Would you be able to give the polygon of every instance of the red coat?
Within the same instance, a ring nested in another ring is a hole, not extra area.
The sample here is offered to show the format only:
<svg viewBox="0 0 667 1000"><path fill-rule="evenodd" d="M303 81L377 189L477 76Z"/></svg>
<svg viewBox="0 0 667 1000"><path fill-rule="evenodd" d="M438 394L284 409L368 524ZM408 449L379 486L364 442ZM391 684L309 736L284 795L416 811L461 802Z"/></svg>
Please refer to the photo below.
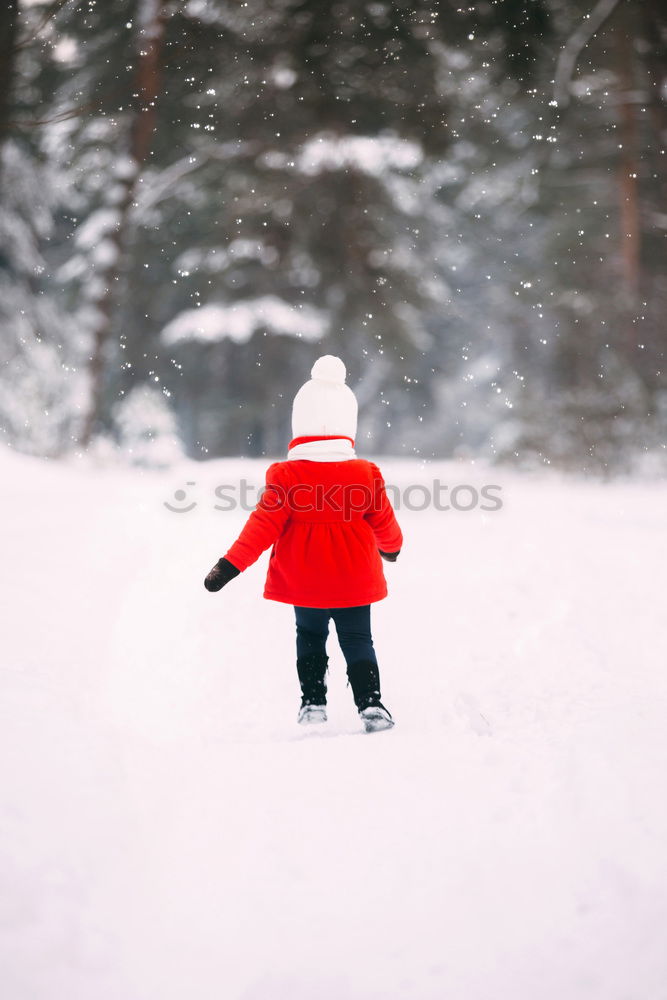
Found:
<svg viewBox="0 0 667 1000"><path fill-rule="evenodd" d="M356 458L342 461L287 460L271 465L266 474L266 489L238 538L224 557L241 571L256 561L262 552L272 545L264 594L265 598L299 606L324 608L357 606L379 601L388 595L379 550L392 553L402 549L402 534L385 491L385 486L379 467L368 461Z"/></svg>

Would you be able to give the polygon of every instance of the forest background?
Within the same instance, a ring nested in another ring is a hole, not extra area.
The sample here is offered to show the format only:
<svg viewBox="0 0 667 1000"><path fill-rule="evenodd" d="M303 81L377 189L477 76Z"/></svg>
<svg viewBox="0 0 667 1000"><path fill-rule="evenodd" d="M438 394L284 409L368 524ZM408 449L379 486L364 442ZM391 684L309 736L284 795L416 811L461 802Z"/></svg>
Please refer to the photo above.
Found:
<svg viewBox="0 0 667 1000"><path fill-rule="evenodd" d="M461 7L453 2L327 0L5 0L0 10L0 423L4 441L18 451L52 458L95 451L159 465L177 457L281 455L290 439L290 402L318 354L341 354L360 403L359 442L363 452L429 458L473 458L602 474L664 469L667 411L664 359L667 336L667 9L661 0L490 0Z"/></svg>

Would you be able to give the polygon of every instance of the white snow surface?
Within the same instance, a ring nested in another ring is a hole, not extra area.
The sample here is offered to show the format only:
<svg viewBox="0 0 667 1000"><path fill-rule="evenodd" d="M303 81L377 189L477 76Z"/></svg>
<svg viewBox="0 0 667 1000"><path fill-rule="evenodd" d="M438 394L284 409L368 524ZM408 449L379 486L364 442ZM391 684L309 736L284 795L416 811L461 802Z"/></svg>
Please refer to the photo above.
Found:
<svg viewBox="0 0 667 1000"><path fill-rule="evenodd" d="M388 482L502 484L503 510L399 512L406 545L397 563L386 567L391 596L372 611L385 700L398 722L389 733L362 735L335 642L330 640L330 722L311 733L298 728L292 609L260 597L268 555L216 595L204 591L203 576L234 539L246 513L214 510L214 487L244 478L261 483L266 462L185 463L164 473L39 462L4 451L0 457L3 509L0 741L1 808L0 980L6 1000L465 1000L664 1000L667 996L667 724L665 589L667 488L664 483L596 483L455 464L380 461ZM198 506L186 513L170 512L163 503Z"/></svg>

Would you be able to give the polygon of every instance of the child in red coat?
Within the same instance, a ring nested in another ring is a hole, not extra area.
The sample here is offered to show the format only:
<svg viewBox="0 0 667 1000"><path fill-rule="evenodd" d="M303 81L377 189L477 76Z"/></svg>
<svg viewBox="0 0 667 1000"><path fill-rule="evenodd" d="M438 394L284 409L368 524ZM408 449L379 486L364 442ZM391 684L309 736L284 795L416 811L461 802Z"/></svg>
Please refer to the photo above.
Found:
<svg viewBox="0 0 667 1000"><path fill-rule="evenodd" d="M312 368L311 379L299 390L293 404L292 423L293 437L286 460L271 465L266 474L266 489L235 543L205 578L206 589L216 592L251 564L268 548L272 546L264 594L266 598L295 605L297 640L297 668L302 694L299 723L326 722L326 643L330 619L334 621L356 705L368 732L393 726L392 716L380 701L380 677L371 634L370 605L388 595L381 560L395 561L402 546L402 534L387 496L379 467L355 456L354 448L357 420L357 401L345 381L346 369L341 359L329 355L320 358Z"/></svg>

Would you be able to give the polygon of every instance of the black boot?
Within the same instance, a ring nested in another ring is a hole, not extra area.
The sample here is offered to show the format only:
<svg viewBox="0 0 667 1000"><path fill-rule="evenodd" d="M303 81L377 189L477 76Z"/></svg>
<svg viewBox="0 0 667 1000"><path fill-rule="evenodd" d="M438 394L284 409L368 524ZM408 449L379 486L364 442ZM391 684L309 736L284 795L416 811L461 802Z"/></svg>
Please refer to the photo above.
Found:
<svg viewBox="0 0 667 1000"><path fill-rule="evenodd" d="M360 712L369 706L380 702L380 685L379 670L376 662L369 660L361 660L348 665L347 672L355 703Z"/></svg>
<svg viewBox="0 0 667 1000"><path fill-rule="evenodd" d="M326 721L326 681L325 677L328 663L328 656L320 654L311 654L297 659L297 668L302 694L302 701L298 719L299 723L322 722Z"/></svg>
<svg viewBox="0 0 667 1000"><path fill-rule="evenodd" d="M369 660L362 660L348 665L347 671L356 706L368 732L389 728L394 724L391 714L380 701L380 685L379 670L376 662Z"/></svg>

